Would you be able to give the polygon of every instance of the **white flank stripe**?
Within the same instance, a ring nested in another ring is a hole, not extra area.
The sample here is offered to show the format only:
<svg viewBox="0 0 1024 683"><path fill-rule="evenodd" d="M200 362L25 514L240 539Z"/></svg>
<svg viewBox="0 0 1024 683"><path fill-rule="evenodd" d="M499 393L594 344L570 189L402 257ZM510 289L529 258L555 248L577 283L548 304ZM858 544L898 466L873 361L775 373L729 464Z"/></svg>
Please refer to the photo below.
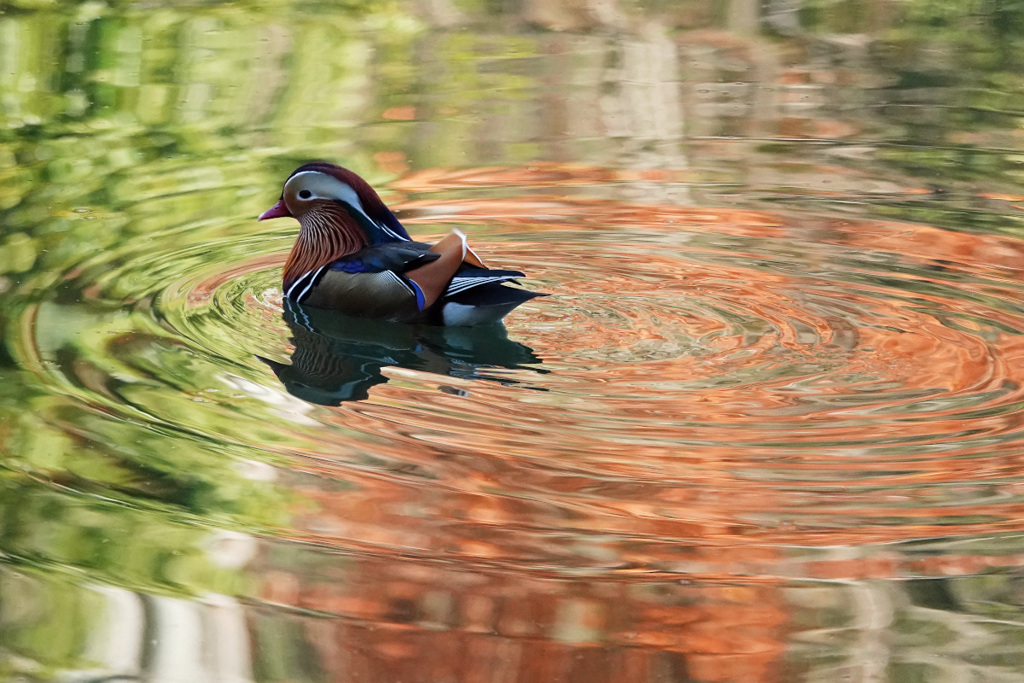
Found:
<svg viewBox="0 0 1024 683"><path fill-rule="evenodd" d="M387 270L382 272L400 284L411 293L415 295L415 292L411 286L402 278L393 271Z"/></svg>
<svg viewBox="0 0 1024 683"><path fill-rule="evenodd" d="M459 287L472 286L483 283L515 279L520 276L510 275L496 275L492 276L468 277L463 276L453 278L451 282L454 286Z"/></svg>
<svg viewBox="0 0 1024 683"><path fill-rule="evenodd" d="M456 228L451 231L455 234L460 238L461 244L461 260L465 260L465 257L468 246L466 235L463 232Z"/></svg>
<svg viewBox="0 0 1024 683"><path fill-rule="evenodd" d="M310 271L298 278L285 292L285 294L288 298L295 299L293 293L298 286L310 275Z"/></svg>
<svg viewBox="0 0 1024 683"><path fill-rule="evenodd" d="M454 278L446 290L446 294L455 294L488 283L501 282L509 280L516 279L516 276L494 276L492 277L460 278Z"/></svg>
<svg viewBox="0 0 1024 683"><path fill-rule="evenodd" d="M309 291L317 280L320 274L327 266L323 266L315 271L311 271L307 276L312 275L309 280L309 282L299 295L297 300L300 302L307 296Z"/></svg>

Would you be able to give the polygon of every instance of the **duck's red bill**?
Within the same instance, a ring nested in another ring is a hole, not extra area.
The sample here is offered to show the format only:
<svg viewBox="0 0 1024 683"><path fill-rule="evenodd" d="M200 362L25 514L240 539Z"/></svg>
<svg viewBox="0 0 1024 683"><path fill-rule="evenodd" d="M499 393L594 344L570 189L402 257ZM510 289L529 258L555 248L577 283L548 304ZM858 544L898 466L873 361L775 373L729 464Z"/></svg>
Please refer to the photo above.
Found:
<svg viewBox="0 0 1024 683"><path fill-rule="evenodd" d="M292 216L282 198L273 206L258 216L258 220L260 221L268 219Z"/></svg>

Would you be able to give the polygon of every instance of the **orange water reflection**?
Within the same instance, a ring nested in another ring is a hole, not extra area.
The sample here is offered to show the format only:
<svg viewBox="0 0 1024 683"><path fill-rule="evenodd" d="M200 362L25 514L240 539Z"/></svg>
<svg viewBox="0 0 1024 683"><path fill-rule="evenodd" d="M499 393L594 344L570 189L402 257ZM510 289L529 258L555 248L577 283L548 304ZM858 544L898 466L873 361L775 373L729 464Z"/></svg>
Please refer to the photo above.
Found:
<svg viewBox="0 0 1024 683"><path fill-rule="evenodd" d="M486 602L488 619L516 624L531 595L554 611L561 600L597 600L602 627L586 665L606 669L654 664L619 652L612 613L646 615L643 601L622 596L633 590L670 585L680 577L704 582L694 602L670 608L631 630L666 652L731 652L745 673L724 673L720 680L771 680L788 618L779 587L791 579L852 579L969 573L1019 563L1018 554L882 551L880 543L1019 532L1024 518L1021 400L1024 315L1018 306L1024 242L1007 237L955 232L925 225L832 217L795 218L785 212L692 207L591 197L557 198L532 191L551 183L567 186L680 178L667 171L635 174L550 164L537 167L418 173L395 185L406 193L487 183L520 188L515 199L419 199L402 205L407 223L486 229L515 239L482 241L481 252L527 271L557 297L531 305L509 322L513 337L527 341L551 371L541 392L385 367L390 382L372 388L369 400L317 413L326 428L321 441L302 456L296 469L315 476L301 490L317 509L295 523L294 540L359 554L345 581L281 591L278 577L268 585L267 599L371 621L390 610L391 598L369 599L361 584L407 593L419 604L460 577L494 574L501 594L484 599L469 588L451 588L453 604ZM329 637L367 639L365 647L423 653L467 652L487 640L465 624L436 634L353 625ZM731 606L723 581L742 581L744 597ZM421 584L387 574L411 567L429 577ZM549 635L496 628L501 635L550 639ZM592 578L578 585L563 578L567 570ZM562 599L537 591L547 580ZM739 623L753 630L731 643ZM862 548L853 558L830 548ZM738 655L737 642L761 644Z"/></svg>
<svg viewBox="0 0 1024 683"><path fill-rule="evenodd" d="M300 584L280 573L268 585L265 600L328 611L345 619L305 621L305 639L312 644L329 680L395 680L418 681L537 680L648 681L667 680L766 681L783 680L785 638L790 627L788 611L776 586L765 584L698 586L676 583L644 584L627 580L595 581L523 575L485 569L471 573L439 563L396 562L392 559L362 559L314 584Z"/></svg>
<svg viewBox="0 0 1024 683"><path fill-rule="evenodd" d="M295 487L312 506L298 513L286 537L307 560L269 564L258 596L264 602L338 617L301 619L303 632L330 680L492 680L499 670L508 680L785 681L799 675L788 655L795 635L808 630L792 592L804 583L961 575L1016 568L1024 561L1013 545L943 545L945 539L975 540L1020 533L1024 516L1024 398L1024 311L1020 307L1024 241L912 223L762 210L683 206L666 201L637 202L629 186L691 182L687 172L629 171L544 163L532 167L419 172L393 186L409 195L399 207L412 230L465 228L486 258L523 269L553 298L528 304L509 320L510 338L530 346L548 375L512 366L490 370L501 384L387 364L366 399L308 412L323 428L296 427L311 446L293 450ZM514 199L439 198L445 191L476 186L516 187ZM580 196L548 195L547 187L577 188Z"/></svg>

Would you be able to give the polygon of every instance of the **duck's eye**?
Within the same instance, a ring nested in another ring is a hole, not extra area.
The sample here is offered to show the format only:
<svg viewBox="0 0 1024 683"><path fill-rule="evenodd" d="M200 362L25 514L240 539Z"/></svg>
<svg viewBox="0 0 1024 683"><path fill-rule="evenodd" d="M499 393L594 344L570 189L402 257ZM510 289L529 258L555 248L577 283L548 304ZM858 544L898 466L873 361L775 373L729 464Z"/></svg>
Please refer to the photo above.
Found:
<svg viewBox="0 0 1024 683"><path fill-rule="evenodd" d="M310 199L308 198L312 197L312 193L308 190L303 190L298 193L299 198L306 199Z"/></svg>

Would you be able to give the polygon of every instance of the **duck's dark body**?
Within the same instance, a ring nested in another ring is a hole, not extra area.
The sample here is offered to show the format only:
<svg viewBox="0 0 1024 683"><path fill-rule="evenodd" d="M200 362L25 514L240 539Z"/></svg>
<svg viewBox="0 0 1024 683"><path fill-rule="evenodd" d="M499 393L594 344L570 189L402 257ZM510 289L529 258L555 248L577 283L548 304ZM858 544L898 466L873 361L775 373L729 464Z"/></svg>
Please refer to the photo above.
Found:
<svg viewBox="0 0 1024 683"><path fill-rule="evenodd" d="M306 292L302 282L297 283L290 298L306 305L335 310L351 316L375 318L398 322L458 325L482 324L499 321L516 306L539 294L527 290L505 286L501 283L524 276L520 271L492 270L463 265L457 270L443 293L433 305L426 306L416 284L409 276L409 272L440 257L425 243L406 241L367 247L324 268Z"/></svg>

